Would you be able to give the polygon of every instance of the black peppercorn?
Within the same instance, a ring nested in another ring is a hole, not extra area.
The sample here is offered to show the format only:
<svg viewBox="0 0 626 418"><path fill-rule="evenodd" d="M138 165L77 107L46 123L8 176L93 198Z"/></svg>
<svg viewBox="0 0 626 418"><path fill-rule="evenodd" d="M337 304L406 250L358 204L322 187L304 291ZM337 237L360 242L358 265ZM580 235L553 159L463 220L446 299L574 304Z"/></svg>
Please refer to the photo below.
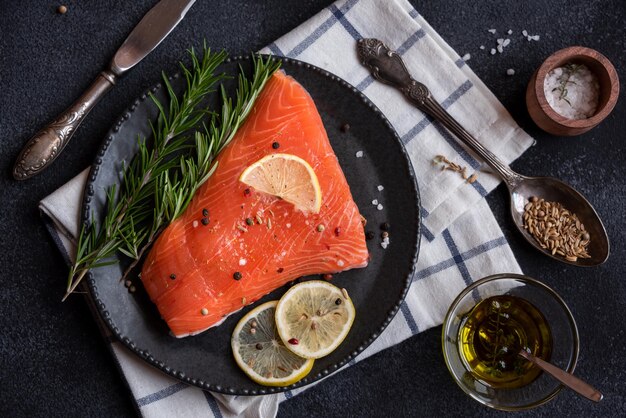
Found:
<svg viewBox="0 0 626 418"><path fill-rule="evenodd" d="M390 227L390 224L387 222L385 222L380 225L380 229L384 231L389 231Z"/></svg>
<svg viewBox="0 0 626 418"><path fill-rule="evenodd" d="M206 226L207 225L209 224L209 219L207 217L203 217L201 220L202 224Z"/></svg>
<svg viewBox="0 0 626 418"><path fill-rule="evenodd" d="M343 124L340 128L341 132L345 133L349 131L350 129L350 125L347 123Z"/></svg>
<svg viewBox="0 0 626 418"><path fill-rule="evenodd" d="M169 277L170 277L170 279L174 280L176 279L176 275L172 273Z"/></svg>
<svg viewBox="0 0 626 418"><path fill-rule="evenodd" d="M207 217L209 216L209 212L208 209L204 208L202 211L202 213L203 217Z"/></svg>
<svg viewBox="0 0 626 418"><path fill-rule="evenodd" d="M342 302L340 298L338 298L335 300L335 304L337 305L341 305Z"/></svg>
<svg viewBox="0 0 626 418"><path fill-rule="evenodd" d="M236 280L240 280L242 278L242 274L240 272L236 272L233 274L233 278Z"/></svg>
<svg viewBox="0 0 626 418"><path fill-rule="evenodd" d="M366 232L366 239L369 240L373 239L375 236L374 232L373 231L370 231Z"/></svg>
<svg viewBox="0 0 626 418"><path fill-rule="evenodd" d="M274 149L278 149L280 146L281 145L277 142L273 142L272 144L272 148Z"/></svg>

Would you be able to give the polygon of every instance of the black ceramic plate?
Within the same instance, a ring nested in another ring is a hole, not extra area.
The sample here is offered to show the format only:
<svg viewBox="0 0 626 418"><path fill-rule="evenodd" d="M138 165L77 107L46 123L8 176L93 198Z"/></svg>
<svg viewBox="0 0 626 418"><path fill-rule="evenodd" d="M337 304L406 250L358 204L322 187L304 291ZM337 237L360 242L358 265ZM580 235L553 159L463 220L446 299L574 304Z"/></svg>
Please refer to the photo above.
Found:
<svg viewBox="0 0 626 418"><path fill-rule="evenodd" d="M276 388L259 386L244 375L232 358L230 340L232 331L241 317L254 307L269 300L279 299L289 286L281 287L252 305L231 316L221 325L196 336L178 339L171 336L167 326L145 292L138 277L132 279L138 291L130 293L118 279L127 261L121 258L117 264L93 270L88 277L88 286L102 317L119 340L147 362L174 377L201 388L229 394L250 395L279 392L311 383L331 373L349 361L375 340L395 315L407 292L417 258L419 246L419 197L416 180L409 159L394 130L378 109L354 88L339 78L311 65L289 59L282 59L282 69L301 83L313 97L360 211L369 220L365 230L373 231L377 237L367 242L371 258L368 268L347 271L334 276L332 283L347 289L355 304L357 316L349 335L334 353L316 361L312 371L306 378L289 387ZM149 120L155 120L158 110L145 93L124 114L109 132L92 168L86 189L83 216L98 222L102 215L106 189L119 181L123 161L129 161L136 151L137 137L150 135ZM245 72L251 73L251 60L242 58L224 63L224 71L236 75L240 64ZM386 250L380 246L381 222L389 222L391 243ZM163 89L158 85L151 90L159 99L164 100ZM380 211L371 203L375 198L384 206ZM172 82L178 90L182 85L181 79L174 78ZM340 130L345 123L351 125L347 133ZM363 158L356 158L357 151L363 151ZM384 185L384 190L378 192L377 185Z"/></svg>

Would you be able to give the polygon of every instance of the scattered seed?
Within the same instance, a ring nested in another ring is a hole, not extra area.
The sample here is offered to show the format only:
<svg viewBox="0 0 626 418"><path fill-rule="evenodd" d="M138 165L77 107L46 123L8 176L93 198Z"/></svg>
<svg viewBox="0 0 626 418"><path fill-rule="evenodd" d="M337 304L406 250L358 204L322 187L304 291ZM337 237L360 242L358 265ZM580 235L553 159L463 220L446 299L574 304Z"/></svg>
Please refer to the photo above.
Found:
<svg viewBox="0 0 626 418"><path fill-rule="evenodd" d="M246 305L247 300L246 297L242 297L242 305Z"/></svg>
<svg viewBox="0 0 626 418"><path fill-rule="evenodd" d="M361 215L360 214L361 218L361 222L364 228L367 224L367 219Z"/></svg>
<svg viewBox="0 0 626 418"><path fill-rule="evenodd" d="M241 225L237 225L237 229L242 232L246 232L248 231L247 228Z"/></svg>
<svg viewBox="0 0 626 418"><path fill-rule="evenodd" d="M272 229L272 222L270 218L268 218L267 221L267 227L268 229Z"/></svg>
<svg viewBox="0 0 626 418"><path fill-rule="evenodd" d="M349 299L349 296L347 290L344 288L341 289L342 295L343 295L345 299Z"/></svg>
<svg viewBox="0 0 626 418"><path fill-rule="evenodd" d="M383 231L381 234L381 238L383 238L384 239L389 237L389 233L387 231Z"/></svg>
<svg viewBox="0 0 626 418"><path fill-rule="evenodd" d="M317 231L319 232L323 232L325 230L325 226L323 224L319 224L317 227Z"/></svg>
<svg viewBox="0 0 626 418"><path fill-rule="evenodd" d="M345 133L349 131L350 129L350 125L347 123L343 124L340 128L341 132Z"/></svg>
<svg viewBox="0 0 626 418"><path fill-rule="evenodd" d="M208 315L208 313L209 313L207 308L202 308L201 310L201 314L204 316Z"/></svg>
<svg viewBox="0 0 626 418"><path fill-rule="evenodd" d="M242 274L240 272L236 272L233 274L233 278L238 281L239 280L242 278Z"/></svg>
<svg viewBox="0 0 626 418"><path fill-rule="evenodd" d="M202 213L203 217L207 217L209 216L209 212L208 209L204 208L202 211Z"/></svg>
<svg viewBox="0 0 626 418"><path fill-rule="evenodd" d="M292 338L288 340L288 343L292 345L298 345L299 343L298 339L294 338Z"/></svg>
<svg viewBox="0 0 626 418"><path fill-rule="evenodd" d="M263 222L261 217L257 214L255 217L256 220L258 224L262 224Z"/></svg>
<svg viewBox="0 0 626 418"><path fill-rule="evenodd" d="M287 370L284 368L280 366L277 366L278 369L283 372L287 373Z"/></svg>
<svg viewBox="0 0 626 418"><path fill-rule="evenodd" d="M368 231L366 234L366 239L369 240L373 239L375 236L374 232L372 231Z"/></svg>
<svg viewBox="0 0 626 418"><path fill-rule="evenodd" d="M251 323L251 327L254 328L255 328L259 325L258 324L257 322L253 320Z"/></svg>
<svg viewBox="0 0 626 418"><path fill-rule="evenodd" d="M173 273L169 275L170 279L175 280L177 276Z"/></svg>
<svg viewBox="0 0 626 418"><path fill-rule="evenodd" d="M325 280L329 281L332 280L333 276L332 274L328 273L324 274L323 274L322 278Z"/></svg>
<svg viewBox="0 0 626 418"><path fill-rule="evenodd" d="M257 343L255 346L256 349L258 350L262 350L263 348L263 347L261 343Z"/></svg>
<svg viewBox="0 0 626 418"><path fill-rule="evenodd" d="M279 142L273 142L272 144L272 148L274 149L278 149L280 146Z"/></svg>
<svg viewBox="0 0 626 418"><path fill-rule="evenodd" d="M311 324L311 328L312 330L316 330L318 326L319 325L315 322L312 322Z"/></svg>
<svg viewBox="0 0 626 418"><path fill-rule="evenodd" d="M472 174L467 180L467 181L469 184L473 184L477 179L477 177L476 173Z"/></svg>
<svg viewBox="0 0 626 418"><path fill-rule="evenodd" d="M342 302L340 298L338 298L335 300L335 304L337 305L341 305Z"/></svg>
<svg viewBox="0 0 626 418"><path fill-rule="evenodd" d="M65 14L67 11L68 10L66 6L65 5L61 5L57 8L57 12L60 14Z"/></svg>
<svg viewBox="0 0 626 418"><path fill-rule="evenodd" d="M210 221L209 222L209 218L205 217L204 216L201 220L201 221L204 226L208 225Z"/></svg>
<svg viewBox="0 0 626 418"><path fill-rule="evenodd" d="M247 225L251 225L250 226L254 224L254 220L253 219L249 217L248 219L247 217L245 221Z"/></svg>

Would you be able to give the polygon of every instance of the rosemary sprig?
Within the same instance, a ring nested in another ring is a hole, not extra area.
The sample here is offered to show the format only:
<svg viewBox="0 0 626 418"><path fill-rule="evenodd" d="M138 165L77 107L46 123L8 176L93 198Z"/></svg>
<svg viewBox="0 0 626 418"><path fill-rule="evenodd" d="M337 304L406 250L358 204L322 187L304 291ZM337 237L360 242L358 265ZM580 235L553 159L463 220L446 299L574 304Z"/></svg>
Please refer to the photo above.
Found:
<svg viewBox="0 0 626 418"><path fill-rule="evenodd" d="M577 84L573 81L570 81L570 78L580 69L581 65L571 63L564 66L565 72L561 75L558 80L560 82L559 86L552 89L552 91L559 91L559 100L563 100L567 102L571 107L571 103L567 97L568 92L567 85L568 83Z"/></svg>
<svg viewBox="0 0 626 418"><path fill-rule="evenodd" d="M194 194L215 170L214 158L232 138L247 116L266 82L279 67L279 62L253 57L254 69L252 79L248 80L240 73L235 103L229 98L223 86L221 90L222 105L219 113L207 111L202 104L204 98L216 88L227 77L223 74L215 74L216 68L226 60L226 52L212 53L205 45L203 49L203 59L199 60L192 48L189 52L192 64L190 69L181 63L181 69L186 82L186 89L181 98L176 95L165 73L163 79L169 101L167 108L152 96L159 111L158 123L152 127L153 135L151 145L144 139L139 141L139 151L125 170L119 195L113 185L107 192L107 207L105 216L100 228L94 223L83 225L78 242L76 260L70 270L64 300L73 292L90 269L115 263L111 258L118 252L132 259L122 278L135 266L164 228L181 214L189 204Z"/></svg>

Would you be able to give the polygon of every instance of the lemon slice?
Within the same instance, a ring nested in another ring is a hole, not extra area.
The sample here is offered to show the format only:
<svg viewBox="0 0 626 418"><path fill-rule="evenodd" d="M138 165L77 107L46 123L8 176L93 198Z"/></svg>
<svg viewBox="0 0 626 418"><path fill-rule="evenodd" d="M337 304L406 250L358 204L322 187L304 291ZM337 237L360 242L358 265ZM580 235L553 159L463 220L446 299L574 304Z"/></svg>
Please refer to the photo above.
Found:
<svg viewBox="0 0 626 418"><path fill-rule="evenodd" d="M279 301L276 307L275 320L279 335L287 347L296 354L306 358L319 358L327 355L337 348L345 338L351 327L355 317L355 308L345 289L341 289L325 281L314 280L300 283L288 290Z"/></svg>
<svg viewBox="0 0 626 418"><path fill-rule="evenodd" d="M247 185L252 187L259 191L278 197L294 205L297 209L318 214L321 206L321 191L318 179L312 167L303 159L294 155L281 153L268 155L247 167L240 176L239 180Z"/></svg>
<svg viewBox="0 0 626 418"><path fill-rule="evenodd" d="M285 347L277 332L274 320L277 301L270 301L252 310L239 321L231 337L231 345L234 357L239 367L254 381L264 386L288 386L300 380L308 374L313 366L314 360L301 358Z"/></svg>

